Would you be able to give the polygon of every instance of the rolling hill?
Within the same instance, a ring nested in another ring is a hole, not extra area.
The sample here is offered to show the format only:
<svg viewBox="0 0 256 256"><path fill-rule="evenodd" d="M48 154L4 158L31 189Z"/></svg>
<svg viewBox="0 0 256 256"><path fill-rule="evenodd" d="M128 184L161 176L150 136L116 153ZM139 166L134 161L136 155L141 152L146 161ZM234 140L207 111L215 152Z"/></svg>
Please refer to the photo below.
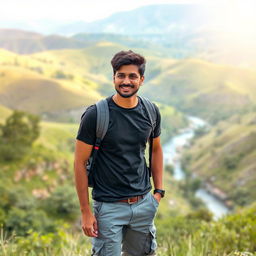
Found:
<svg viewBox="0 0 256 256"><path fill-rule="evenodd" d="M42 76L34 74L33 72L25 70L21 68L2 68L1 71L6 76L0 80L1 81L0 96L0 102L9 108L23 110L37 114L41 114L49 112L53 112L78 108L91 104L101 97L94 91L91 93L81 89L73 89L71 86L64 82L60 82L53 79L48 79ZM13 75L15 72L15 78Z"/></svg>
<svg viewBox="0 0 256 256"><path fill-rule="evenodd" d="M242 206L247 205L255 201L256 195L255 185L256 179L256 121L256 114L255 111L244 115L235 115L230 119L221 122L210 130L210 132L200 137L193 141L191 146L187 151L184 157L184 163L187 170L194 173L206 182L209 190L219 196L227 202Z"/></svg>
<svg viewBox="0 0 256 256"><path fill-rule="evenodd" d="M18 109L37 114L43 114L47 116L47 113L51 113L56 115L60 112L83 108L91 104L102 97L95 89L96 83L78 76L72 72L66 74L58 65L55 66L40 60L38 60L30 56L21 56L1 49L0 54L1 58L0 63L0 103L6 107L12 109Z"/></svg>
<svg viewBox="0 0 256 256"><path fill-rule="evenodd" d="M8 107L14 108L14 103L10 102L11 91L15 91L15 105L27 110L35 104L41 102L34 108L33 112L47 112L51 110L53 119L62 109L71 110L79 107L84 102L89 104L102 96L110 95L114 92L112 84L112 71L110 63L111 58L117 51L130 49L122 45L109 42L102 42L82 49L67 49L46 51L29 55L16 55L10 52L1 50L0 55L1 74L6 73L7 77L0 76L2 82L0 88L5 87L5 92L0 95L0 102ZM147 49L133 48L134 51L142 53L147 58L147 66L145 76L145 84L141 89L141 93L158 102L174 106L181 111L204 118L212 122L216 122L237 112L251 107L255 101L256 89L254 85L256 80L256 74L253 70L211 63L195 59L177 60L159 56L157 52ZM30 89L31 98L24 101L24 94L16 94L18 79L24 91L29 81L39 81L34 93L41 90L45 92L34 97ZM39 106L43 103L42 97L47 97L51 85L56 94L48 96L52 103L55 97L59 102L59 108L56 103ZM57 93L57 88L62 88L66 93ZM12 78L16 73L19 78ZM43 89L43 83L47 84Z"/></svg>
<svg viewBox="0 0 256 256"><path fill-rule="evenodd" d="M200 116L210 121L214 122L227 117L245 108L249 108L255 101L256 89L255 85L256 77L256 73L252 70L220 65L194 59L185 59L187 60L175 61L164 66L159 73L154 79L150 80L148 86L143 88L143 92L150 98L154 97L156 100L173 105L177 108L190 114Z"/></svg>
<svg viewBox="0 0 256 256"><path fill-rule="evenodd" d="M38 33L30 32L21 30L9 29L0 29L0 48L1 48L21 54L28 54L43 51L55 49L66 49L79 48L83 48L89 45L89 43L85 41L80 41L75 39L57 35L51 35L45 36Z"/></svg>

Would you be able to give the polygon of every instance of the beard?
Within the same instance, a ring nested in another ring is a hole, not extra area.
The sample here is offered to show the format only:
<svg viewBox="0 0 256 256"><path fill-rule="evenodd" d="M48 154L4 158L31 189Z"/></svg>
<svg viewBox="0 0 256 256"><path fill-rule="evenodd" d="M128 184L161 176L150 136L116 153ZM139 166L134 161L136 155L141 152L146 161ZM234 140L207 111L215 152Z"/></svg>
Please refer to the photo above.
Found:
<svg viewBox="0 0 256 256"><path fill-rule="evenodd" d="M117 92L121 97L125 98L129 98L136 94L138 92L139 88L132 92L133 93L127 94L122 93L116 88L115 88ZM128 84L124 85L126 84L122 84L117 87L122 88L128 87L132 88L136 87L135 86L131 84Z"/></svg>

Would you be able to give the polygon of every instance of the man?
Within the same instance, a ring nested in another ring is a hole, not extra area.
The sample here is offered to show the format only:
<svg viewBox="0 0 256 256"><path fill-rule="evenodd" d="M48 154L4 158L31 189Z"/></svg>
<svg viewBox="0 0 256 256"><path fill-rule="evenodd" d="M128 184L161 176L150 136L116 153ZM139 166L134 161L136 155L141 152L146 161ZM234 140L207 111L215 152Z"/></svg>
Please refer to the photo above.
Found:
<svg viewBox="0 0 256 256"><path fill-rule="evenodd" d="M162 179L163 156L160 141L160 114L158 109L155 105L157 117L153 140L151 169L154 186L154 194L151 193L150 175L144 157L146 145L152 131L152 126L142 101L137 95L138 91L144 80L145 62L144 57L131 51L121 51L114 56L111 62L113 69L113 81L115 86L116 94L108 98L109 113L110 117L108 130L102 142L93 171L94 185L92 195L94 202L94 215L90 209L88 191L88 179L86 174L85 165L90 157L95 140L96 122L96 105L89 107L83 115L77 137L75 155L75 174L76 186L82 214L82 227L84 234L92 238L93 247L92 249L93 255L106 256L128 256L155 255L156 245L154 219L159 203L164 194Z"/></svg>

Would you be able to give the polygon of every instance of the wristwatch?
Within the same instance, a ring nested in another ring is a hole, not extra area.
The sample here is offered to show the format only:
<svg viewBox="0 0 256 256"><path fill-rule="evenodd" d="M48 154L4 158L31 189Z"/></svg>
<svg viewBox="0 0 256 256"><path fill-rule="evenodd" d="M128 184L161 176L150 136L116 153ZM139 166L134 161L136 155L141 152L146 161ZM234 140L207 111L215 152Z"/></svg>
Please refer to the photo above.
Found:
<svg viewBox="0 0 256 256"><path fill-rule="evenodd" d="M157 189L155 189L153 193L156 194L154 193L159 193L161 196L163 198L165 194L165 190Z"/></svg>

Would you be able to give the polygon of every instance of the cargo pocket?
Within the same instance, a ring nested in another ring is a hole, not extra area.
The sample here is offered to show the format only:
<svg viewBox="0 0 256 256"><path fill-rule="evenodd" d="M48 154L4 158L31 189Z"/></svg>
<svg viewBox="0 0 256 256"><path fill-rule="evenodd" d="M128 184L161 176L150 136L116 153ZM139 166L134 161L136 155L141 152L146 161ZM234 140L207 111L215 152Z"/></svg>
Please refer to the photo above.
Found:
<svg viewBox="0 0 256 256"><path fill-rule="evenodd" d="M147 236L147 237L144 250L145 251L145 255L155 255L157 247L156 236L156 228L153 226L152 226L149 231L150 231L148 235Z"/></svg>
<svg viewBox="0 0 256 256"><path fill-rule="evenodd" d="M93 249L92 247L92 252L91 256L103 256L105 255L104 246L105 241L101 239L97 238L93 238L92 241Z"/></svg>

